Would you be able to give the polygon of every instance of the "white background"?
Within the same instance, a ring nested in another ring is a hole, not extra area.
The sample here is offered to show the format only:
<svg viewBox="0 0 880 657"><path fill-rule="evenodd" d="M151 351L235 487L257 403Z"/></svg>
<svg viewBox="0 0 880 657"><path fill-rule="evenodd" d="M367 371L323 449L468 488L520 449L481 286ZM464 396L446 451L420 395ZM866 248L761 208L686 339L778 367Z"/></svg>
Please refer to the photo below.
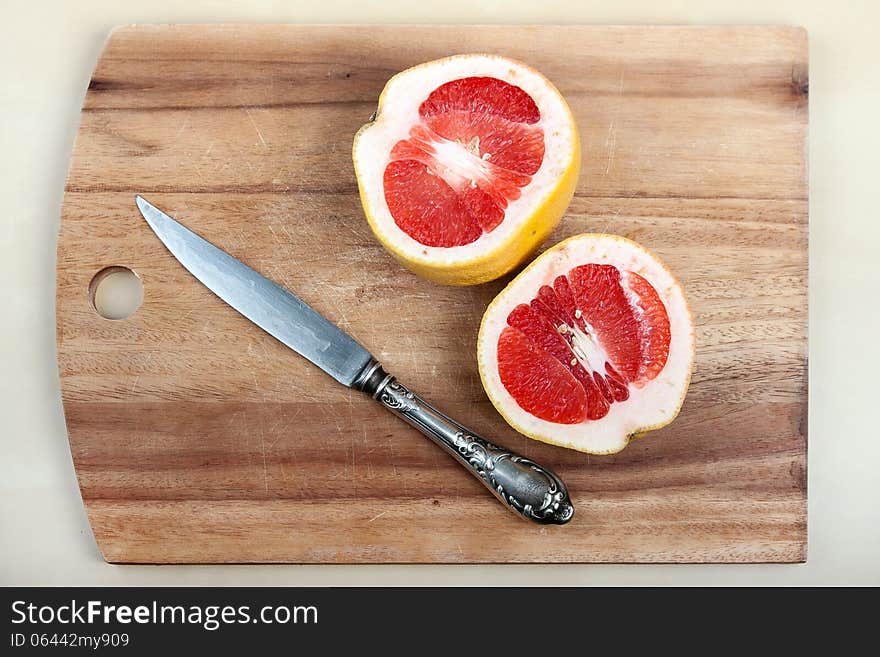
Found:
<svg viewBox="0 0 880 657"><path fill-rule="evenodd" d="M880 172L880 71L879 3L875 2L751 1L590 2L445 0L436 6L411 1L298 3L275 1L86 0L49 2L4 0L0 14L0 331L0 584L507 584L880 584L880 512L875 473L880 467L877 333L880 329L878 259L880 216L875 200ZM75 481L62 413L55 353L54 280L56 237L63 186L82 99L106 34L115 23L234 22L334 22L786 24L806 26L810 37L810 401L809 424L809 557L805 565L677 566L158 566L114 566L103 563L91 535Z"/></svg>

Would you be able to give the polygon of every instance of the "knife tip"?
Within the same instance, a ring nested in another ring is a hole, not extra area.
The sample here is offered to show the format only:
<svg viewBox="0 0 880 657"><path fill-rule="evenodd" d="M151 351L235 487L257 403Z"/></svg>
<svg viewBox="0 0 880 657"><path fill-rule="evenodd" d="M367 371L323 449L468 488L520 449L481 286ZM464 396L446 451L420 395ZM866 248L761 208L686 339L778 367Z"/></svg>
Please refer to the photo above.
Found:
<svg viewBox="0 0 880 657"><path fill-rule="evenodd" d="M161 216L161 213L145 199L141 195L137 194L135 197L136 204L142 216L153 229L156 230L155 222L157 215Z"/></svg>
<svg viewBox="0 0 880 657"><path fill-rule="evenodd" d="M139 194L135 194L135 202L143 217L150 223L150 214L158 210L150 203Z"/></svg>

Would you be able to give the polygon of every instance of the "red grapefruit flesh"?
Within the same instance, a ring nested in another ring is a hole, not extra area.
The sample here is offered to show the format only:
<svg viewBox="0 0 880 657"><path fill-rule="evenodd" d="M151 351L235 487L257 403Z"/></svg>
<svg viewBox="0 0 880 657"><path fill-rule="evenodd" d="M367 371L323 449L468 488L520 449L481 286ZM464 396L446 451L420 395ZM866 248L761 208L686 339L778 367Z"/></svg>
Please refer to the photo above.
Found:
<svg viewBox="0 0 880 657"><path fill-rule="evenodd" d="M668 315L654 288L643 278L631 272L622 272L613 265L588 264L579 266L556 278L551 285L543 285L530 303L517 306L509 315L498 345L498 368L505 387L519 404L541 419L571 424L605 417L613 403L629 399L628 384L643 385L664 367L668 353L670 336ZM543 381L523 376L524 370L538 375ZM641 294L634 293L629 285L634 278ZM540 395L536 392L543 389L565 393ZM570 390L572 382L577 383L584 391ZM512 334L518 334L521 339L513 339Z"/></svg>
<svg viewBox="0 0 880 657"><path fill-rule="evenodd" d="M419 108L420 122L411 127L408 139L400 140L391 150L391 160L384 171L385 200L397 226L417 241L428 246L449 247L468 244L496 228L503 220L507 203L520 197L520 188L528 184L542 163L544 155L544 129L535 125L540 119L540 112L533 99L519 87L493 77L466 77L442 84L432 92Z"/></svg>
<svg viewBox="0 0 880 657"><path fill-rule="evenodd" d="M606 453L623 449L630 437L669 422L677 413L688 385L693 357L694 326L681 288L661 262L637 244L623 238L604 235L585 235L572 238L542 255L497 297L485 314L478 343L478 357L484 385L495 406L516 429L537 439L595 453Z"/></svg>

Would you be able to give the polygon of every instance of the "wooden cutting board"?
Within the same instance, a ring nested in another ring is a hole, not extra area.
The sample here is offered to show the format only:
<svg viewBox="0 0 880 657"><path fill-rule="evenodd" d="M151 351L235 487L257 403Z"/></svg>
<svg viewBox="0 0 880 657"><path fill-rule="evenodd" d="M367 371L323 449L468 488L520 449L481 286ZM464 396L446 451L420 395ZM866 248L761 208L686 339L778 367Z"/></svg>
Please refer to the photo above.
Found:
<svg viewBox="0 0 880 657"><path fill-rule="evenodd" d="M807 286L807 38L804 30L775 27L248 26L135 26L116 29L108 40L86 95L63 204L58 256L57 320L60 375L71 450L94 534L106 560L114 562L803 562L806 549ZM526 61L546 74L570 101L581 131L584 163L575 199L547 246L578 232L615 232L645 243L677 273L691 302L697 327L697 360L689 394L677 421L613 456L593 457L527 440L508 427L489 404L478 379L474 344L482 311L506 281L468 288L438 287L403 270L375 241L362 215L350 156L351 138L372 112L385 81L400 69L454 52L496 52ZM439 449L359 393L343 388L224 305L180 266L151 232L134 205L138 192L241 260L288 287L363 343L408 385L484 434L558 470L572 491L577 513L568 526L540 527L517 519ZM144 283L145 303L127 320L103 320L89 304L89 284L97 272L114 264L132 268Z"/></svg>

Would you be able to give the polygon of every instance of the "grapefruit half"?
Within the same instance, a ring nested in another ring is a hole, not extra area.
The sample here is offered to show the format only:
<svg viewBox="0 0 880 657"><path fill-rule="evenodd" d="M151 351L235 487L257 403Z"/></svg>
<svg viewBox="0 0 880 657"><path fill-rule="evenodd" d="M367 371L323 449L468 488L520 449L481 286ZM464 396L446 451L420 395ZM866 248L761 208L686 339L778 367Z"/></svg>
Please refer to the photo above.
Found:
<svg viewBox="0 0 880 657"><path fill-rule="evenodd" d="M378 239L399 261L419 275L440 283L456 285L478 284L500 277L525 259L547 236L558 223L573 195L580 164L579 137L572 113L557 89L542 74L523 64L500 56L473 54L448 57L408 69L391 78L380 95L378 108L371 122L362 127L354 138L353 159L362 203L367 220Z"/></svg>
<svg viewBox="0 0 880 657"><path fill-rule="evenodd" d="M679 412L688 387L694 358L695 340L693 320L681 286L664 264L639 244L620 236L588 234L571 237L538 257L495 298L484 314L478 337L478 365L484 388L497 410L515 430L537 440L593 454L614 453L624 448L633 437L671 422Z"/></svg>

